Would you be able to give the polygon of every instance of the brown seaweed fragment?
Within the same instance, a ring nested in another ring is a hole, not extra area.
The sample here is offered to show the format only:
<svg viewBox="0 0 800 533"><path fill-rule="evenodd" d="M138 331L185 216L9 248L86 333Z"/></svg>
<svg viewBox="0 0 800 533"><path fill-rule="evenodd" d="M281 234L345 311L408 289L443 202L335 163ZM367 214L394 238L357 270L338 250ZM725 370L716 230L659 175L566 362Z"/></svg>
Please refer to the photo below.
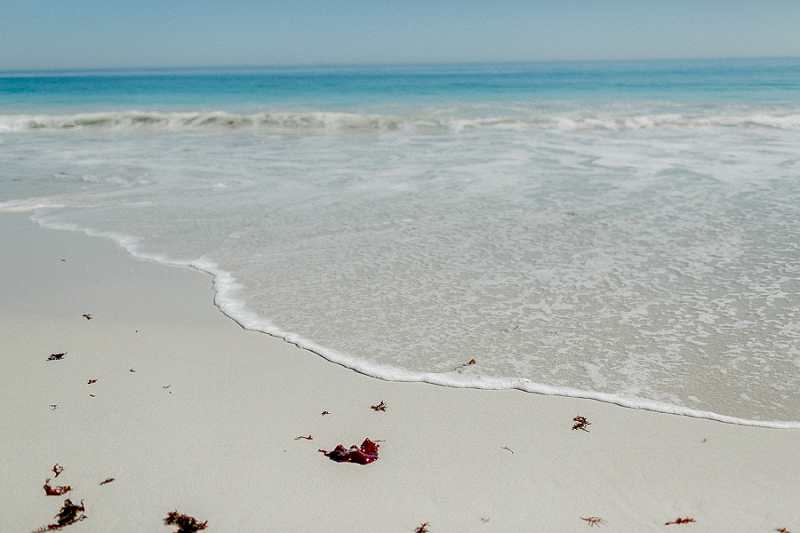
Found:
<svg viewBox="0 0 800 533"><path fill-rule="evenodd" d="M89 379L88 382L89 385L96 383L99 380L95 379Z"/></svg>
<svg viewBox="0 0 800 533"><path fill-rule="evenodd" d="M328 415L331 413L326 410L327 411L324 411L320 414L323 416Z"/></svg>
<svg viewBox="0 0 800 533"><path fill-rule="evenodd" d="M85 319L89 320L92 320L92 316L89 314L84 314L82 315Z"/></svg>
<svg viewBox="0 0 800 533"><path fill-rule="evenodd" d="M605 521L600 517L592 516L587 518L581 517L580 516L581 520L582 520L586 521L589 526L592 527L596 525L599 527L604 524L605 524Z"/></svg>
<svg viewBox="0 0 800 533"><path fill-rule="evenodd" d="M574 424L571 430L582 430L589 433L587 426L592 425L585 417L581 416L577 416L573 418Z"/></svg>
<svg viewBox="0 0 800 533"><path fill-rule="evenodd" d="M477 364L477 362L475 359L471 359L469 362L461 364L455 367L454 370L458 371L463 368L468 366Z"/></svg>
<svg viewBox="0 0 800 533"><path fill-rule="evenodd" d="M377 412L378 411L386 412L387 405L381 400L379 404L375 405L372 405L371 408L372 409Z"/></svg>
<svg viewBox="0 0 800 533"><path fill-rule="evenodd" d="M312 436L311 435L305 436L301 436L303 435L297 437L296 436L294 440L309 440L309 441L313 440Z"/></svg>
<svg viewBox="0 0 800 533"><path fill-rule="evenodd" d="M53 466L53 467L51 471L53 472L56 478L64 471L64 467L57 463Z"/></svg>
<svg viewBox="0 0 800 533"><path fill-rule="evenodd" d="M56 517L57 522L54 524L50 524L47 526L47 530L59 530L67 526L83 520L88 517L84 514L85 508L82 499L80 505L73 504L70 499L65 499L64 504Z"/></svg>
<svg viewBox="0 0 800 533"><path fill-rule="evenodd" d="M425 522L426 523L423 523L414 530L414 533L429 533L428 527L429 523Z"/></svg>
<svg viewBox="0 0 800 533"><path fill-rule="evenodd" d="M203 522L201 523L193 517L178 513L176 509L175 511L169 513L164 520L164 525L172 525L179 526L175 533L195 533L198 531L206 529L208 521Z"/></svg>
<svg viewBox="0 0 800 533"><path fill-rule="evenodd" d="M513 449L512 451L509 447L503 446L500 448L508 451L512 453L513 454L514 454Z"/></svg>
<svg viewBox="0 0 800 533"><path fill-rule="evenodd" d="M50 355L47 359L47 361L51 361L62 360L63 358L68 352L64 352L62 353L54 353Z"/></svg>
<svg viewBox="0 0 800 533"><path fill-rule="evenodd" d="M98 484L101 486L110 483L116 480L114 479L116 478L110 477L108 478Z"/></svg>

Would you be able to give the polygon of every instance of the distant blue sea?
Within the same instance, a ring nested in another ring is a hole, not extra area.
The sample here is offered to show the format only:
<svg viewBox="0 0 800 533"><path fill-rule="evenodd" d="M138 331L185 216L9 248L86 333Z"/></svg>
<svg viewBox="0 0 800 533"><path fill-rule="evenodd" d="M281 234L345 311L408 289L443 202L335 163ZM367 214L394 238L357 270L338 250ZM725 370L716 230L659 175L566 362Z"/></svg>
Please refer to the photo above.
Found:
<svg viewBox="0 0 800 533"><path fill-rule="evenodd" d="M641 100L702 103L793 102L800 100L800 58L793 59L587 62L505 64L221 69L0 73L0 109L4 112L53 112L142 109L146 110L205 111L221 109L240 112L262 112L265 106L335 110L355 109L401 103L425 104L447 102L479 103L484 102L622 101Z"/></svg>
<svg viewBox="0 0 800 533"><path fill-rule="evenodd" d="M593 398L626 406L773 427L800 426L800 59L730 60L68 72L0 73L0 211L27 211L38 224L112 238L135 255L166 263L189 265L214 274L219 309L245 327L279 336L360 372L385 379L420 381L455 387L501 388Z"/></svg>

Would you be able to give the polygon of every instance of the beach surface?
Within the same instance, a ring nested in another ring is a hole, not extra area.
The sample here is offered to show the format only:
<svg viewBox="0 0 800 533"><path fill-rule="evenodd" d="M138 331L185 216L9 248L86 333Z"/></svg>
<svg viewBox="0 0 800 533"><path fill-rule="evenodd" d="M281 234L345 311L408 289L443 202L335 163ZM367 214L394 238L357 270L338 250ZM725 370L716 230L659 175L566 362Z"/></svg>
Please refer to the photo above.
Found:
<svg viewBox="0 0 800 533"><path fill-rule="evenodd" d="M64 529L73 532L170 532L162 520L174 509L208 522L207 532L315 531L326 532L412 532L425 522L428 532L579 532L595 526L606 532L694 530L708 532L800 530L800 431L756 428L619 407L595 401L504 391L447 388L420 383L388 382L364 376L268 335L244 330L214 307L212 278L205 273L135 259L110 241L73 232L42 230L21 214L0 214L0 351L3 385L0 389L0 532L31 532L53 522L66 497L84 503L86 519ZM380 442L379 461L366 465L333 462L317 450L360 444L366 437ZM49 477L51 486L71 486L66 496L46 496L43 486ZM586 417L588 431L572 430L575 416ZM694 523L665 525L679 518L693 518ZM371 409L384 401L385 412ZM57 479L52 468L64 467Z"/></svg>

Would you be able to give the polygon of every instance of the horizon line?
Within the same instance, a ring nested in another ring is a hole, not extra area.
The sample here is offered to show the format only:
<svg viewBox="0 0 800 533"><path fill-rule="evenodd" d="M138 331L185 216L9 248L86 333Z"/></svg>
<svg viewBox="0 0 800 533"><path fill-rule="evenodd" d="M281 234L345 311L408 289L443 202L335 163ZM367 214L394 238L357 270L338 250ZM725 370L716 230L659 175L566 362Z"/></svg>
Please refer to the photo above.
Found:
<svg viewBox="0 0 800 533"><path fill-rule="evenodd" d="M102 67L80 68L0 70L0 77L41 76L51 74L82 74L97 75L128 72L154 73L179 72L269 70L321 70L385 68L393 68L458 67L502 65L508 66L523 65L589 64L660 63L677 63L741 61L790 60L800 60L800 55L792 56L750 56L666 58L608 59L531 60L527 61L472 61L438 62L356 63L312 63L282 64L242 65L176 66L141 67Z"/></svg>

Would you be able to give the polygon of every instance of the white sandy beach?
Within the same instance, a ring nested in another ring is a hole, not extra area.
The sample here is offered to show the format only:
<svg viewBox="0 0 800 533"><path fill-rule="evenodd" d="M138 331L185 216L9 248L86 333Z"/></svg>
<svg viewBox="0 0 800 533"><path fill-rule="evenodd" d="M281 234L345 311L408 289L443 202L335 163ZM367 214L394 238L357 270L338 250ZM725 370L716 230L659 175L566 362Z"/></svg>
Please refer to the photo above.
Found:
<svg viewBox="0 0 800 533"><path fill-rule="evenodd" d="M137 260L109 241L76 233L40 229L22 214L0 214L0 350L3 386L0 390L0 531L28 533L52 522L65 497L84 502L88 519L65 528L71 532L168 532L163 519L173 509L208 522L208 532L411 532L426 521L429 532L581 532L592 526L580 518L601 517L600 530L608 532L678 531L741 532L800 531L800 431L754 428L624 408L594 401L503 391L456 389L417 383L387 382L364 376L273 337L244 330L214 307L211 276L196 271ZM317 450L361 443L366 437L380 441L380 460L366 466L334 463ZM65 469L51 484L72 486L66 497L46 496L42 487L57 462ZM588 432L571 430L576 414L591 421ZM665 526L679 517L694 517L695 523ZM384 413L369 408L382 400L388 407ZM47 361L49 354L64 352L63 361Z"/></svg>

